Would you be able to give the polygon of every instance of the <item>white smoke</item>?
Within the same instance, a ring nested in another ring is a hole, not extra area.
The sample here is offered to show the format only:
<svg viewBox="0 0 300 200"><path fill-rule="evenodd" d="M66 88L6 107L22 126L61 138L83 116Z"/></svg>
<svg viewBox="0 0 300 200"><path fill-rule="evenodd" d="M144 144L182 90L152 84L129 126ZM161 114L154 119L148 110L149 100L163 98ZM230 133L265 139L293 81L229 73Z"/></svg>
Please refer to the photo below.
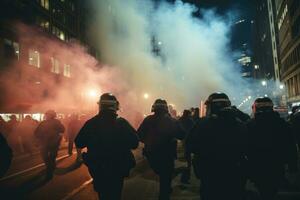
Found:
<svg viewBox="0 0 300 200"><path fill-rule="evenodd" d="M96 9L97 15L96 20L91 23L91 32L100 49L102 61L121 70L122 74L119 78L125 80L132 97L139 102L145 92L149 94L149 102L142 104L149 107L153 100L157 98L165 98L171 103L176 104L179 109L187 108L199 105L200 100L204 100L211 92L224 91L238 98L239 90L243 84L239 70L235 68L230 51L229 43L231 18L218 16L211 10L201 11L204 17L200 19L192 16L196 8L189 4L178 1L174 4L163 2L154 5L153 1L139 0L94 0L92 6ZM155 44L160 47L160 56L155 55L152 50L152 40L155 36Z"/></svg>

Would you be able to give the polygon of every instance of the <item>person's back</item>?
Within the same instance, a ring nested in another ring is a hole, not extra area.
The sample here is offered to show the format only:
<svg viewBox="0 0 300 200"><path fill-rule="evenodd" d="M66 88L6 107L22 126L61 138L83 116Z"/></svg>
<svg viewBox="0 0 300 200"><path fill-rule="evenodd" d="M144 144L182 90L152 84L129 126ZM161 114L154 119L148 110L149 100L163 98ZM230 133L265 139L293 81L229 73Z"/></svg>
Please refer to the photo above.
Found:
<svg viewBox="0 0 300 200"><path fill-rule="evenodd" d="M42 144L49 144L56 143L61 137L61 133L63 133L65 129L64 127L58 119L49 119L41 122L38 126L35 131L35 136L39 139Z"/></svg>
<svg viewBox="0 0 300 200"><path fill-rule="evenodd" d="M213 162L230 162L239 160L244 151L245 137L245 127L241 121L236 118L234 113L228 110L222 112L217 116L206 117L200 120L192 130L189 141L188 140L190 150L197 155L203 158L203 159L207 159Z"/></svg>
<svg viewBox="0 0 300 200"><path fill-rule="evenodd" d="M249 131L248 140L248 151L247 155L250 160L255 160L257 164L262 166L267 165L270 167L277 163L277 165L282 165L293 156L293 148L295 151L295 145L293 145L293 138L290 127L287 122L282 119L277 112L266 112L256 114L254 119L250 120L247 126Z"/></svg>
<svg viewBox="0 0 300 200"><path fill-rule="evenodd" d="M101 114L94 117L86 122L75 140L76 146L80 148L87 147L88 151L87 153L88 159L92 162L111 162L112 166L111 166L115 171L118 168L122 169L126 163L122 163L122 158L128 157L131 149L135 149L138 145L138 141L136 135L134 135L135 131L124 118L116 118L113 113L107 112L102 112Z"/></svg>
<svg viewBox="0 0 300 200"><path fill-rule="evenodd" d="M278 189L284 178L285 168L285 164L288 164L290 172L295 172L297 169L297 153L296 144L292 134L292 131L288 123L282 119L278 113L273 111L273 101L266 97L256 99L253 107L254 118L249 121L247 125L248 130L247 143L247 155L249 166L249 177L254 182L260 193L263 199L270 200L275 198Z"/></svg>
<svg viewBox="0 0 300 200"><path fill-rule="evenodd" d="M231 103L228 97L223 93L212 93L206 102L207 108L207 117L200 119L187 137L187 148L189 152L194 153L194 157L193 164L196 175L201 181L201 189L200 194L202 199L216 200L221 199L241 200L243 193L242 164L244 161L244 149L246 129L244 125L236 116L235 111L230 108Z"/></svg>
<svg viewBox="0 0 300 200"><path fill-rule="evenodd" d="M290 121L294 135L296 139L298 144L298 148L300 148L300 110L298 109L297 111L292 114Z"/></svg>
<svg viewBox="0 0 300 200"><path fill-rule="evenodd" d="M100 200L117 200L121 199L124 178L129 175L130 170L135 166L135 160L131 150L138 147L138 140L135 129L124 119L117 117L117 111L119 108L119 103L116 98L116 97L106 92L105 94L101 95L99 105L99 114L86 122L79 132L75 140L76 148L87 148L87 152L82 155L84 162L88 167L90 175L93 177L93 182L94 188L98 193Z"/></svg>
<svg viewBox="0 0 300 200"><path fill-rule="evenodd" d="M0 131L0 153L1 151L0 158L0 178L4 176L10 165L12 158L12 151L7 142L5 138Z"/></svg>
<svg viewBox="0 0 300 200"><path fill-rule="evenodd" d="M141 142L145 144L144 150L144 154L149 162L150 166L153 170L160 178L160 193L159 198L163 200L169 199L170 194L172 190L171 187L172 176L174 169L174 161L176 157L176 152L177 142L176 138L183 139L184 135L183 131L176 120L171 117L168 111L168 106L166 101L161 99L157 99L154 103L152 107L152 111L154 114L146 117L138 129L138 134Z"/></svg>
<svg viewBox="0 0 300 200"><path fill-rule="evenodd" d="M138 130L139 135L140 139L145 145L145 151L156 151L159 153L166 153L172 151L174 151L174 145L173 147L175 141L178 136L178 126L176 121L167 113L160 113L162 114L157 114L151 115L145 118ZM160 150L164 150L163 152Z"/></svg>

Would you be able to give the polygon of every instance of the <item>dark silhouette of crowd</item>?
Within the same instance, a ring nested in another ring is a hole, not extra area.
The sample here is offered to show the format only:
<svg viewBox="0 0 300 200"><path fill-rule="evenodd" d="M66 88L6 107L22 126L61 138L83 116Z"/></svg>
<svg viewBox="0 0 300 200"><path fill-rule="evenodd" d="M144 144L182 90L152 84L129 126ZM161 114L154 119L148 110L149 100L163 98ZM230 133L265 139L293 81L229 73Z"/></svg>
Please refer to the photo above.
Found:
<svg viewBox="0 0 300 200"><path fill-rule="evenodd" d="M283 120L278 113L273 110L273 101L267 97L257 98L252 107L253 111L252 118L231 104L229 97L223 93L214 93L210 95L205 103L206 107L205 117L200 117L200 108L193 108L184 110L182 115L178 118L176 110L163 99L158 99L152 104L151 115L145 117L136 130L126 119L118 116L119 102L115 96L109 93L100 96L99 105L99 113L88 120L84 119L73 113L66 121L58 120L55 112L51 109L45 113L45 120L39 123L27 116L22 122L18 122L16 116L11 116L10 122L6 122L0 117L0 129L1 152L5 152L1 158L1 177L7 170L12 158L12 151L9 146L19 149L17 141L10 142L11 138L22 137L22 149L28 152L32 152L32 140L24 138L36 138L39 144L41 155L47 168L46 179L52 179L56 165L56 158L60 143L64 135L68 143L68 153L72 155L75 142L79 162L82 159L93 179L94 188L101 200L121 200L124 180L135 166L136 162L132 150L138 148L139 144L143 147L143 155L146 159L150 167L159 178L159 200L169 200L172 192L172 180L174 175L178 149L178 140L182 144L184 159L186 163L180 178L182 184L190 184L192 170L201 183L200 192L201 200L218 200L222 199L239 200L247 200L246 184L250 181L255 185L262 200L275 200L279 189L286 180L286 174L295 175L298 171L298 149L300 145L300 107L295 107L288 121ZM81 153L82 148L87 148L87 152Z"/></svg>

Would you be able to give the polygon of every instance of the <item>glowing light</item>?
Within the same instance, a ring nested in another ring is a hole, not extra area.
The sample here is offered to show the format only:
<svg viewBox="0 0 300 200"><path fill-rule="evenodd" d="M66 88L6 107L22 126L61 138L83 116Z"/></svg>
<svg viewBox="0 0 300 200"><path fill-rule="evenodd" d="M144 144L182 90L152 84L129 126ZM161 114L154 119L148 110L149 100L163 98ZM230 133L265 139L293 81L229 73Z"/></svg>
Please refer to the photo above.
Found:
<svg viewBox="0 0 300 200"><path fill-rule="evenodd" d="M282 84L280 84L279 88L282 89L284 89L284 85Z"/></svg>
<svg viewBox="0 0 300 200"><path fill-rule="evenodd" d="M143 99L148 99L149 98L149 94L148 93L144 93L143 97L145 98Z"/></svg>
<svg viewBox="0 0 300 200"><path fill-rule="evenodd" d="M254 65L255 70L256 69L259 69L259 65Z"/></svg>
<svg viewBox="0 0 300 200"><path fill-rule="evenodd" d="M93 89L92 89L88 91L88 96L93 98L98 96L97 91Z"/></svg>
<svg viewBox="0 0 300 200"><path fill-rule="evenodd" d="M260 83L264 86L268 85L267 84L267 82L265 80Z"/></svg>
<svg viewBox="0 0 300 200"><path fill-rule="evenodd" d="M162 45L162 42L160 41L158 41L158 45Z"/></svg>

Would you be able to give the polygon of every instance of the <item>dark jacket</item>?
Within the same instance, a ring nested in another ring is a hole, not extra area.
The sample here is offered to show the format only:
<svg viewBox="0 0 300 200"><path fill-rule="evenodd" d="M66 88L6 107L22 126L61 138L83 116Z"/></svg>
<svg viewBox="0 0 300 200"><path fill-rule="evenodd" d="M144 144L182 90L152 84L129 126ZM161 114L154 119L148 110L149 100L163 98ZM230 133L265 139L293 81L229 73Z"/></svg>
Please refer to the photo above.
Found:
<svg viewBox="0 0 300 200"><path fill-rule="evenodd" d="M291 128L287 122L283 120L277 112L264 112L256 114L254 119L251 119L247 125L248 129L248 133L247 156L250 164L250 168L256 173L267 171L275 170L274 173L283 173L284 164L289 164L289 169L293 171L297 171L297 150L295 140L293 137Z"/></svg>
<svg viewBox="0 0 300 200"><path fill-rule="evenodd" d="M92 171L94 170L103 169L115 171L117 173L121 173L121 175L127 176L131 168L135 166L135 162L132 152L131 154L131 149L134 149L138 147L138 138L135 129L123 118L119 118L113 113L108 112L104 112L97 115L86 122L79 132L75 139L75 143L77 148L83 148L87 147L88 150L85 158L85 162Z"/></svg>
<svg viewBox="0 0 300 200"><path fill-rule="evenodd" d="M12 151L3 135L0 133L0 165L0 178L5 174L9 167L12 159Z"/></svg>
<svg viewBox="0 0 300 200"><path fill-rule="evenodd" d="M173 118L167 113L162 113L158 114L147 116L144 120L138 129L139 140L145 144L145 151L153 153L157 152L158 154L163 153L170 153L176 157L176 139L183 139L185 134L184 130L181 126L178 121Z"/></svg>
<svg viewBox="0 0 300 200"><path fill-rule="evenodd" d="M240 161L244 154L244 147L245 143L246 129L244 125L236 116L235 110L225 110L219 113L218 116L213 116L202 118L195 126L191 131L192 132L188 135L186 143L188 151L194 153L199 159L199 161L217 163L221 162L224 164L236 163ZM221 164L219 168L222 168Z"/></svg>
<svg viewBox="0 0 300 200"><path fill-rule="evenodd" d="M290 119L290 123L293 131L294 136L296 139L298 144L298 148L300 148L300 111L297 112L291 115Z"/></svg>
<svg viewBox="0 0 300 200"><path fill-rule="evenodd" d="M35 137L40 141L42 145L48 144L51 145L55 145L60 142L61 136L61 135L65 130L65 129L61 122L57 119L48 119L50 120L45 120L40 123L36 129L34 133Z"/></svg>

